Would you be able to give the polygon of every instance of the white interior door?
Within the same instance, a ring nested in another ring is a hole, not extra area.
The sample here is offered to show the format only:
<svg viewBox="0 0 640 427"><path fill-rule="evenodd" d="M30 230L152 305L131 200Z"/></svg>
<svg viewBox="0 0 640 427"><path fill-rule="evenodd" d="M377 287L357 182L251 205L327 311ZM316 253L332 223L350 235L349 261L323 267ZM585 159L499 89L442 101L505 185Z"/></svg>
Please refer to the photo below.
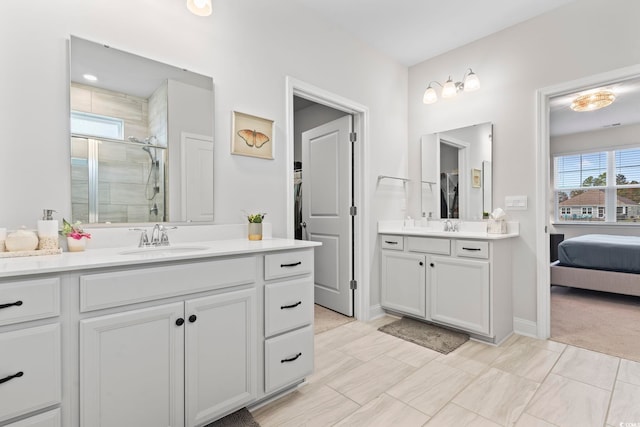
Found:
<svg viewBox="0 0 640 427"><path fill-rule="evenodd" d="M315 249L315 303L349 316L353 316L353 293L350 287L350 275L352 264L352 243L350 210L352 189L351 160L352 153L350 140L351 124L351 116L347 115L341 118L302 133L302 210L303 228L303 239L321 242L322 246Z"/></svg>
<svg viewBox="0 0 640 427"><path fill-rule="evenodd" d="M182 194L182 221L213 221L213 139L206 136L187 134L182 134L182 151L181 155L182 161L182 186L181 190Z"/></svg>

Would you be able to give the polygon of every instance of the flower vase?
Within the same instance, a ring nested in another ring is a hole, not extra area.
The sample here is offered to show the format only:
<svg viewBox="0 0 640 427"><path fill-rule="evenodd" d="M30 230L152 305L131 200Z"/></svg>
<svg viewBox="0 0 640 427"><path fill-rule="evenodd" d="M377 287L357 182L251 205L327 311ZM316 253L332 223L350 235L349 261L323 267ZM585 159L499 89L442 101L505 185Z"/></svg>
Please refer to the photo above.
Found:
<svg viewBox="0 0 640 427"><path fill-rule="evenodd" d="M67 237L67 241L68 249L69 252L80 252L85 250L86 246L86 239L82 238L80 239L76 239L71 237Z"/></svg>
<svg viewBox="0 0 640 427"><path fill-rule="evenodd" d="M251 240L262 240L262 223L249 223L248 226L248 239Z"/></svg>

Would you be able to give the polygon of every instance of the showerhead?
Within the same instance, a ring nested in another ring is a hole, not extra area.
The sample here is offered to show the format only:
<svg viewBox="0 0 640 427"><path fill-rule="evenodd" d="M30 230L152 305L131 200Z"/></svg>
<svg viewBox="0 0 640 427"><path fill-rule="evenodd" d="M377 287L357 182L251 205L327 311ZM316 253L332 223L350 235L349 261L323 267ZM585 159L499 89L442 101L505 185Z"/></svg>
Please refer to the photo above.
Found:
<svg viewBox="0 0 640 427"><path fill-rule="evenodd" d="M129 136L128 139L131 142L142 144L149 144L153 145L153 142L155 142L157 138L156 139L155 135L151 135L143 140L141 140L134 136Z"/></svg>

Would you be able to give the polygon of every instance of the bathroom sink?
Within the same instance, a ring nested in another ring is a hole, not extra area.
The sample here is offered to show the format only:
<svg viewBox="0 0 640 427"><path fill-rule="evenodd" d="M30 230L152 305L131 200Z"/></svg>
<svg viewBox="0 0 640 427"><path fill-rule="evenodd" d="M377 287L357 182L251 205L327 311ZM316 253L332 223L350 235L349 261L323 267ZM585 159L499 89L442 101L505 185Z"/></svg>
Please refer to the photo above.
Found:
<svg viewBox="0 0 640 427"><path fill-rule="evenodd" d="M204 250L209 249L208 247L204 246L159 246L155 247L144 247L132 249L127 250L119 252L120 255L152 255L156 256L165 255L175 255L192 252L196 252Z"/></svg>

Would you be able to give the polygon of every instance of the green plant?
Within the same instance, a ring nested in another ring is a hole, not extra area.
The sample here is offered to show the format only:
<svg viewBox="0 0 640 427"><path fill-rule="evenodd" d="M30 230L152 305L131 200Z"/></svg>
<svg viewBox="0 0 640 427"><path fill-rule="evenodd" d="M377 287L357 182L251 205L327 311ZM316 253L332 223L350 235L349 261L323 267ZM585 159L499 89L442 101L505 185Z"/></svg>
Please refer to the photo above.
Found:
<svg viewBox="0 0 640 427"><path fill-rule="evenodd" d="M247 216L249 223L262 223L266 213L259 213L255 214L250 214Z"/></svg>
<svg viewBox="0 0 640 427"><path fill-rule="evenodd" d="M70 237L76 240L81 240L79 239L85 238L90 239L91 235L85 232L80 226L80 221L78 221L74 224L69 223L66 219L63 218L63 227L60 234L66 237Z"/></svg>

